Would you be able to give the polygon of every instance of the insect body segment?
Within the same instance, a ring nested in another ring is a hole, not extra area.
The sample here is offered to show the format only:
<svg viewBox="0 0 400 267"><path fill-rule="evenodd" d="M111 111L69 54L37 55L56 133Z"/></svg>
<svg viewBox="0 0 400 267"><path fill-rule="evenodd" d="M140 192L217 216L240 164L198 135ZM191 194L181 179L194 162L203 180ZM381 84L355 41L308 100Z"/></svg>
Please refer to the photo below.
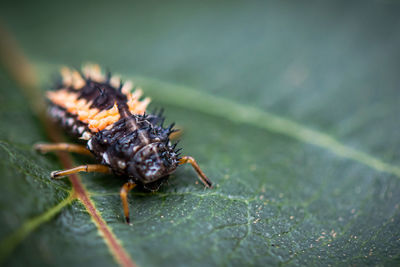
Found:
<svg viewBox="0 0 400 267"><path fill-rule="evenodd" d="M168 137L173 130L171 127L167 128L163 128L159 123L161 120L159 116L153 115L131 115L118 121L111 129L98 132L88 141L88 148L98 159L103 164L110 166L114 171L118 175L126 176L135 182L146 184L154 182L161 178L166 176L175 170L179 162L179 157L178 153L175 149L176 145L172 145Z"/></svg>
<svg viewBox="0 0 400 267"><path fill-rule="evenodd" d="M81 72L65 68L61 69L62 81L55 90L48 92L47 96L50 102L49 115L73 134L84 140L87 140L87 148L71 144L39 144L34 147L43 152L58 150L94 155L100 164L94 165L84 165L67 170L52 172L53 178L72 174L78 172L112 172L119 176L125 177L127 181L121 190L121 197L123 204L125 217L129 220L129 211L127 203L127 194L137 183L150 190L157 190L170 174L175 171L178 165L189 163L193 166L202 181L207 187L211 187L212 183L201 170L194 159L187 156L181 157L176 143L172 144L169 137L174 131L173 124L168 127L163 126L164 119L162 112L155 114L146 114L145 110L150 101L149 97L141 100L142 91L138 89L131 93L132 86L130 82L122 83L117 76L103 75L98 65L86 65Z"/></svg>

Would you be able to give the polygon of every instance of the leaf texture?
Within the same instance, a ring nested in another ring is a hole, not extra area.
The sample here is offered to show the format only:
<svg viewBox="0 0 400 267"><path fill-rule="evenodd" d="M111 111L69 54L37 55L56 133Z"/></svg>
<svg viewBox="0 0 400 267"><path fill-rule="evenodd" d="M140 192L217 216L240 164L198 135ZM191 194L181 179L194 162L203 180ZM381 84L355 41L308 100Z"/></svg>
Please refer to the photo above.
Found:
<svg viewBox="0 0 400 267"><path fill-rule="evenodd" d="M77 66L88 60L99 62L139 85L153 100L151 108L164 107L169 122L176 121L184 130L181 142L185 153L193 156L217 186L211 190L205 190L189 167L181 167L157 194L135 190L129 195L133 226L124 225L118 190L125 180L109 175L83 174L81 180L101 218L137 266L272 265L398 265L400 258L400 198L399 115L399 67L398 3L389 1L356 3L340 2L331 3L321 2L270 1L265 3L217 2L204 3L136 4L121 6L99 3L95 6L85 3L27 3L22 6L4 2L0 10L5 22L34 63L44 91L50 87L51 78L61 64ZM84 205L76 199L70 181L50 181L49 172L62 167L55 156L38 154L32 150L32 144L46 139L43 129L27 104L29 100L23 96L3 68L0 73L0 171L1 175L0 214L0 258L5 265L111 266L119 264ZM76 164L92 161L85 157L75 157Z"/></svg>

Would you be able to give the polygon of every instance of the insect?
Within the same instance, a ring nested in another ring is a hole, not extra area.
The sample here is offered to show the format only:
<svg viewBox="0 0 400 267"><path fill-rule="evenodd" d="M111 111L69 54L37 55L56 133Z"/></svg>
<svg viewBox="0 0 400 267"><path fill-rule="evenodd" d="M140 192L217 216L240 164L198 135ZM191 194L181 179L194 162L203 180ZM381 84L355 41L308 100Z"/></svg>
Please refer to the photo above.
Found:
<svg viewBox="0 0 400 267"><path fill-rule="evenodd" d="M163 127L164 119L162 111L151 114L146 113L147 106L150 102L149 98L141 99L142 93L141 89L137 89L132 92L133 86L131 82L122 82L120 78L108 72L105 76L99 66L94 64L87 64L80 70L76 70L65 67L61 69L61 80L54 90L46 92L49 103L49 116L81 141L86 142L86 146L77 144L59 143L55 144L41 143L35 145L36 149L44 153L51 151L63 151L94 155L99 164L90 164L78 166L67 170L53 171L50 176L54 179L62 178L78 172L88 172L113 173L126 179L125 183L120 190L120 195L126 222L129 223L129 209L127 195L136 185L140 185L147 189L154 191L158 189L171 173L175 171L178 165L190 163L206 187L211 188L212 184L191 156L180 156L180 149L176 149L177 143L171 144L170 135L176 131L173 123L167 127Z"/></svg>

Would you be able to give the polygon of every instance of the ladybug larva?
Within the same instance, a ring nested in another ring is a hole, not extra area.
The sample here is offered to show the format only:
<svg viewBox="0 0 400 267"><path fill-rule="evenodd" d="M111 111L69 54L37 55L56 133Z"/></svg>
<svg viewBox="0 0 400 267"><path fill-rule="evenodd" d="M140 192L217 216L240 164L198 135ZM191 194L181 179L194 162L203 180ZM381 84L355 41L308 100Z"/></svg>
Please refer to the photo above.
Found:
<svg viewBox="0 0 400 267"><path fill-rule="evenodd" d="M167 127L163 126L164 118L161 111L150 114L146 113L147 106L150 102L149 98L141 99L142 93L140 89L133 90L132 82L122 83L121 79L108 73L104 75L98 65L92 64L87 64L79 71L64 67L61 71L61 80L53 91L48 91L47 96L49 103L49 116L74 136L86 142L86 147L82 145L65 143L51 144L40 143L35 145L36 149L42 152L57 151L64 151L94 155L99 164L90 164L78 166L71 169L51 172L51 178L56 179L80 172L90 172L113 173L126 179L126 183L122 187L120 193L126 222L129 223L129 210L127 198L127 194L138 184L149 190L157 190L160 186L178 166L187 163L191 164L206 187L211 188L212 184L191 156L180 156L179 149L170 140L170 135L176 131L173 124Z"/></svg>

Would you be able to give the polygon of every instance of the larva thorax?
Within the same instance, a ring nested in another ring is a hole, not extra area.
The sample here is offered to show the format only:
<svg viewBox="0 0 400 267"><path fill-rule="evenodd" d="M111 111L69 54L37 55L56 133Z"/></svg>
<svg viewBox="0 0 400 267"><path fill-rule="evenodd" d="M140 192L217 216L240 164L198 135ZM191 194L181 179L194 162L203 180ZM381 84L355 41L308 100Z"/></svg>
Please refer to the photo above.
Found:
<svg viewBox="0 0 400 267"><path fill-rule="evenodd" d="M98 132L88 141L88 148L97 158L103 164L108 166L113 170L115 174L128 177L137 183L146 184L154 182L159 179L168 175L175 170L178 164L179 156L175 149L176 145L172 145L168 137L173 130L171 126L167 128L163 128L161 124L162 117L158 115L149 115L132 115L119 120L111 129ZM136 128L131 128L133 123Z"/></svg>

